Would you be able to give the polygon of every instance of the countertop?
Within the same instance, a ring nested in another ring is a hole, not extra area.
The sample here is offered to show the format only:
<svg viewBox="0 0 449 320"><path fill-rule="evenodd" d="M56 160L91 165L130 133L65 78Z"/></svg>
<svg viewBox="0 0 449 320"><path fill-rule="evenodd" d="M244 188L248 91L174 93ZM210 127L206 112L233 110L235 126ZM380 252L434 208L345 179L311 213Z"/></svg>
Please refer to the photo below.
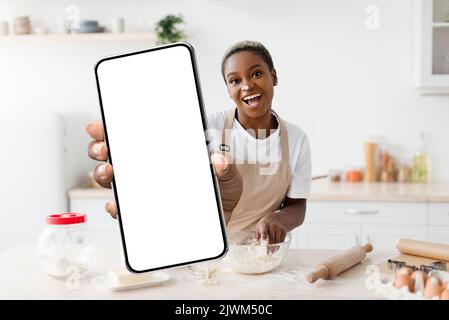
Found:
<svg viewBox="0 0 449 320"><path fill-rule="evenodd" d="M424 184L412 183L364 183L330 182L326 179L320 179L312 182L311 191L309 200L314 201L371 201L404 202L449 202L449 183L428 183ZM69 198L112 198L113 196L111 189L79 187L69 191Z"/></svg>
<svg viewBox="0 0 449 320"><path fill-rule="evenodd" d="M262 275L243 275L235 273L225 268L224 262L220 260L220 271L217 276L218 284L200 284L186 267L168 270L171 279L163 285L119 292L112 292L99 289L90 282L92 278L99 275L105 274L108 267L120 264L120 248L100 248L97 263L88 276L80 282L79 289L72 285L69 290L65 281L52 279L42 272L38 264L35 245L21 244L9 248L0 252L0 299L177 299L181 300L204 299L310 299L378 299L382 298L368 289L365 284L367 277L366 268L371 265L376 265L390 258L395 256L395 252L371 252L364 261L343 273L333 280L319 280L314 284L310 284L305 281L305 275L314 268L317 263L340 251L304 250L291 249L280 267L276 270L270 273ZM285 276L290 273L290 277Z"/></svg>
<svg viewBox="0 0 449 320"><path fill-rule="evenodd" d="M361 182L357 183L341 182L330 182L326 179L320 179L312 182L310 201L365 201L422 202L449 202L449 183L383 183L379 182L373 183L367 183Z"/></svg>

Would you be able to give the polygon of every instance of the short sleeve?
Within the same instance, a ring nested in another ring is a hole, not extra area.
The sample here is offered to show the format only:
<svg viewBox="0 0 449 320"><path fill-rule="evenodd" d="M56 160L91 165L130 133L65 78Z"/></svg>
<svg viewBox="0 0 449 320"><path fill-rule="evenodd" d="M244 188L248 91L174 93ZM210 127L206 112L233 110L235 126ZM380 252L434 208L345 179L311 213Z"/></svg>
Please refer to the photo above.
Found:
<svg viewBox="0 0 449 320"><path fill-rule="evenodd" d="M213 113L208 115L207 120L208 124L208 128L206 132L206 136L209 150L210 152L219 151L219 147L221 142L221 136L224 124L225 114L226 116L226 111L221 111L223 112L219 112Z"/></svg>
<svg viewBox="0 0 449 320"><path fill-rule="evenodd" d="M299 199L304 198L308 198L310 194L311 184L311 153L310 144L307 135L304 134L303 139L300 140L299 155L297 156L297 160L292 173L292 177L291 182L287 196L290 198L294 198Z"/></svg>

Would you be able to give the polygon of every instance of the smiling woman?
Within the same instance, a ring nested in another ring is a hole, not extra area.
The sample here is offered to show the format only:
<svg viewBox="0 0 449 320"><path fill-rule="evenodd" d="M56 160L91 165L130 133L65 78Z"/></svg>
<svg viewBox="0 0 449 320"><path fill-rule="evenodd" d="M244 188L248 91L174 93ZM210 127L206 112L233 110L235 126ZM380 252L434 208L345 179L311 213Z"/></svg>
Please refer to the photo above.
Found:
<svg viewBox="0 0 449 320"><path fill-rule="evenodd" d="M235 106L229 110L213 114L208 117L208 126L209 146L214 155L212 161L218 178L221 200L228 231L248 230L256 232L257 239L268 238L270 244L283 242L288 232L302 224L305 218L306 200L310 192L311 170L310 148L307 136L301 128L281 119L272 109L272 101L278 80L271 56L267 49L260 42L245 41L236 44L229 49L224 56L221 67L222 74L229 94ZM91 158L102 161L107 160L108 153L104 138L103 129L100 122L94 122L87 127L88 134L95 140L90 142L88 151ZM114 170L110 164L104 162L95 169L95 180L104 187L110 188ZM117 213L115 203L111 202L106 205L106 210L115 218Z"/></svg>
<svg viewBox="0 0 449 320"><path fill-rule="evenodd" d="M258 131L263 128L274 129L278 126L271 114L271 103L273 96L274 90L273 86L277 85L277 76L273 64L271 56L266 48L254 42L241 42L230 48L223 58L221 71L227 86L229 94L239 108L243 122L251 122L252 127L257 126L255 129L257 138ZM263 121L252 121L256 118L263 118Z"/></svg>
<svg viewBox="0 0 449 320"><path fill-rule="evenodd" d="M215 134L210 138L213 151L226 153L233 160L243 179L243 190L240 200L230 216L226 218L228 231L245 230L256 231L258 237L269 238L270 243L282 242L287 233L303 223L306 209L306 199L310 192L311 166L310 148L307 136L302 129L295 125L282 120L272 109L272 102L274 94L274 88L279 82L270 53L261 43L252 41L243 41L232 46L224 55L221 66L221 71L230 97L236 106L232 109L210 115L208 121L209 127Z"/></svg>

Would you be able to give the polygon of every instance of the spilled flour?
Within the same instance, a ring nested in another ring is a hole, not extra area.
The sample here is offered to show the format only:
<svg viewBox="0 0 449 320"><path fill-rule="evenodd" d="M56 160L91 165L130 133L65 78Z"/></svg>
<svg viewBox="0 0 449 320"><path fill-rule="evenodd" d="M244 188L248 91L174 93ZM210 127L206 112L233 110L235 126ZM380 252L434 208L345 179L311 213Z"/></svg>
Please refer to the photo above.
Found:
<svg viewBox="0 0 449 320"><path fill-rule="evenodd" d="M187 267L194 276L197 281L199 284L208 285L217 285L218 283L217 278L217 274L219 270L218 266L213 263L206 263L208 262L196 265Z"/></svg>

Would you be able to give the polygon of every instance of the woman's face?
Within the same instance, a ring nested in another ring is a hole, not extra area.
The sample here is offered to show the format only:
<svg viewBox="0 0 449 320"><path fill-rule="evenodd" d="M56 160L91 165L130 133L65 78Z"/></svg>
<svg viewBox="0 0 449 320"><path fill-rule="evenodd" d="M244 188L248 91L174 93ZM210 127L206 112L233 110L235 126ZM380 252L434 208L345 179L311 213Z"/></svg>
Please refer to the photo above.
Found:
<svg viewBox="0 0 449 320"><path fill-rule="evenodd" d="M224 71L225 79L229 95L233 100L239 110L249 117L254 118L258 118L266 114L270 109L274 91L273 87L276 80L276 72L274 68L270 73L268 65L262 58L255 54L247 51L243 51L233 55L226 60Z"/></svg>

